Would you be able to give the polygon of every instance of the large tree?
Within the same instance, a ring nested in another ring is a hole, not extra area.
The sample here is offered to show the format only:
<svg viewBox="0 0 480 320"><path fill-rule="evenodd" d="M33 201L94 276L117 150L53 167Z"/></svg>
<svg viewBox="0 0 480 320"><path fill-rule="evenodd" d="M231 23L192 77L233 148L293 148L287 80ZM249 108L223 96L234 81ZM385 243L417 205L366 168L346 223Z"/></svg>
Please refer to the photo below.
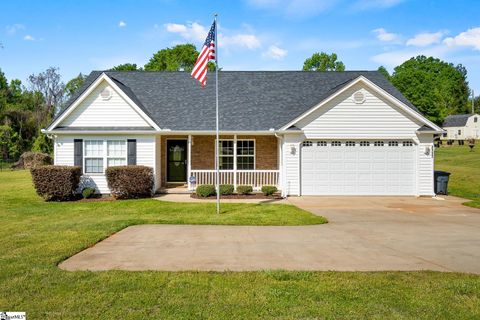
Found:
<svg viewBox="0 0 480 320"><path fill-rule="evenodd" d="M139 69L136 64L129 63L126 63L118 65L110 69L112 71L133 71L142 70L141 68Z"/></svg>
<svg viewBox="0 0 480 320"><path fill-rule="evenodd" d="M78 73L80 74L76 77L67 82L67 83L65 86L65 91L67 95L68 98L71 98L75 93L83 84L87 76L82 74L83 73Z"/></svg>
<svg viewBox="0 0 480 320"><path fill-rule="evenodd" d="M312 55L311 57L306 59L303 66L303 71L345 71L345 66L343 62L337 60L337 53L328 54L324 52L319 53L317 52Z"/></svg>
<svg viewBox="0 0 480 320"><path fill-rule="evenodd" d="M467 112L466 107L469 96L469 92L468 83L466 79L467 72L464 66L445 62L437 58L422 56L417 56L406 61L401 65L396 67L390 79L395 86L424 114L431 120L440 124L447 115Z"/></svg>
<svg viewBox="0 0 480 320"><path fill-rule="evenodd" d="M153 56L145 66L145 70L150 71L191 71L195 63L199 53L193 44L181 44L173 47L160 50L156 53Z"/></svg>

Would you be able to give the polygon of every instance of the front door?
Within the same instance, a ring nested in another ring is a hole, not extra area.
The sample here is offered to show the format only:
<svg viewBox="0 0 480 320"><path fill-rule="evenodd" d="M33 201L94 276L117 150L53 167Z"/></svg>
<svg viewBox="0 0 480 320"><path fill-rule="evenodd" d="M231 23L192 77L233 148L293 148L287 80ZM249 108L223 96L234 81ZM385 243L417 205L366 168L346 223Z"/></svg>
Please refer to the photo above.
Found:
<svg viewBox="0 0 480 320"><path fill-rule="evenodd" d="M186 182L187 168L187 159L186 152L187 140L167 140L167 182Z"/></svg>

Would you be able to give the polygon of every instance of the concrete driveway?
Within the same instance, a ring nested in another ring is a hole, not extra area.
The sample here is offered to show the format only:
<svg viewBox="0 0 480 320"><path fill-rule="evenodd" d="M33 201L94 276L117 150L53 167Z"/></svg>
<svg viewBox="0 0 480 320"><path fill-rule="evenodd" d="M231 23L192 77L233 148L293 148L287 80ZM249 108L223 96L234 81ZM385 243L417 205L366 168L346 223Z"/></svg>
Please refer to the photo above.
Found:
<svg viewBox="0 0 480 320"><path fill-rule="evenodd" d="M61 263L60 268L68 270L159 270L174 271L187 270L220 271L228 270L243 271L270 269L303 270L373 271L384 270L430 270L480 273L480 210L461 206L462 199L447 197L445 201L428 198L398 197L299 197L288 199L291 203L314 213L322 215L330 219L328 224L313 226L282 227L165 225L146 225L129 227Z"/></svg>

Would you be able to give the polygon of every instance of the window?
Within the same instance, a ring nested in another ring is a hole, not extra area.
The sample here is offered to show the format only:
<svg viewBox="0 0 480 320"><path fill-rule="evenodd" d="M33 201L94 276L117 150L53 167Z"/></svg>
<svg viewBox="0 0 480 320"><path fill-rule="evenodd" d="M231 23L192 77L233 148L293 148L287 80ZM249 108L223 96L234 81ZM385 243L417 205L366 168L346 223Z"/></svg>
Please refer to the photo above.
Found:
<svg viewBox="0 0 480 320"><path fill-rule="evenodd" d="M331 146L341 146L341 141L332 141L331 144Z"/></svg>
<svg viewBox="0 0 480 320"><path fill-rule="evenodd" d="M384 142L382 141L375 141L374 144L374 146L378 146L376 147L380 146L384 146Z"/></svg>
<svg viewBox="0 0 480 320"><path fill-rule="evenodd" d="M127 156L126 147L126 141L122 140L111 140L107 141L107 167L113 166L126 165L126 154Z"/></svg>
<svg viewBox="0 0 480 320"><path fill-rule="evenodd" d="M360 144L361 147L370 146L370 142L368 141L361 141Z"/></svg>
<svg viewBox="0 0 480 320"><path fill-rule="evenodd" d="M413 146L413 142L411 141L403 141L402 145L405 146Z"/></svg>
<svg viewBox="0 0 480 320"><path fill-rule="evenodd" d="M237 148L236 152L237 162L237 169L242 170L253 170L255 167L255 140L237 140ZM234 170L234 140L219 140L219 166L220 170Z"/></svg>
<svg viewBox="0 0 480 320"><path fill-rule="evenodd" d="M398 141L389 141L388 144L388 146L393 147L394 145L394 147L398 146Z"/></svg>
<svg viewBox="0 0 480 320"><path fill-rule="evenodd" d="M254 140L237 140L237 169L242 170L253 170L255 165L255 155Z"/></svg>
<svg viewBox="0 0 480 320"><path fill-rule="evenodd" d="M346 141L346 144L344 145L349 146L351 147L356 145L355 141Z"/></svg>
<svg viewBox="0 0 480 320"><path fill-rule="evenodd" d="M103 173L105 167L124 165L127 165L127 148L125 140L85 140L84 149L84 173ZM107 150L104 150L105 146Z"/></svg>
<svg viewBox="0 0 480 320"><path fill-rule="evenodd" d="M318 141L317 144L317 146L323 146L321 147L327 146L327 142L325 141Z"/></svg>
<svg viewBox="0 0 480 320"><path fill-rule="evenodd" d="M234 154L233 141L231 140L220 140L219 143L219 169L222 170L231 170L233 169L234 161Z"/></svg>
<svg viewBox="0 0 480 320"><path fill-rule="evenodd" d="M308 147L313 145L312 142L313 141L305 141L302 143L302 147Z"/></svg>
<svg viewBox="0 0 480 320"><path fill-rule="evenodd" d="M84 159L85 173L103 173L103 158L104 154L103 149L103 140L85 140L85 152Z"/></svg>

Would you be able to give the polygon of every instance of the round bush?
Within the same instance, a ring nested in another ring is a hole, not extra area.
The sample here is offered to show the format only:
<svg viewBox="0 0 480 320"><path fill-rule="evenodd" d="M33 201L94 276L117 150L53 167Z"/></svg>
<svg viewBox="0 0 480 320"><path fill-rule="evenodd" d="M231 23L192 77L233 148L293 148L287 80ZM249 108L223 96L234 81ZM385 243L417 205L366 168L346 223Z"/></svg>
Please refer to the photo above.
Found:
<svg viewBox="0 0 480 320"><path fill-rule="evenodd" d="M220 185L220 194L223 195L232 195L234 191L234 186L230 184L223 184L225 185Z"/></svg>
<svg viewBox="0 0 480 320"><path fill-rule="evenodd" d="M95 192L95 188L91 187L86 187L82 189L82 195L84 199L90 198Z"/></svg>
<svg viewBox="0 0 480 320"><path fill-rule="evenodd" d="M199 185L198 187L197 185L196 191L195 191L198 196L203 197L207 197L212 196L216 194L215 187L214 185Z"/></svg>
<svg viewBox="0 0 480 320"><path fill-rule="evenodd" d="M269 196L273 194L278 191L277 187L273 186L263 186L261 189L262 193L267 196Z"/></svg>
<svg viewBox="0 0 480 320"><path fill-rule="evenodd" d="M253 188L252 186L244 185L240 185L242 186L237 186L237 192L238 194L247 195L252 193L253 192Z"/></svg>

